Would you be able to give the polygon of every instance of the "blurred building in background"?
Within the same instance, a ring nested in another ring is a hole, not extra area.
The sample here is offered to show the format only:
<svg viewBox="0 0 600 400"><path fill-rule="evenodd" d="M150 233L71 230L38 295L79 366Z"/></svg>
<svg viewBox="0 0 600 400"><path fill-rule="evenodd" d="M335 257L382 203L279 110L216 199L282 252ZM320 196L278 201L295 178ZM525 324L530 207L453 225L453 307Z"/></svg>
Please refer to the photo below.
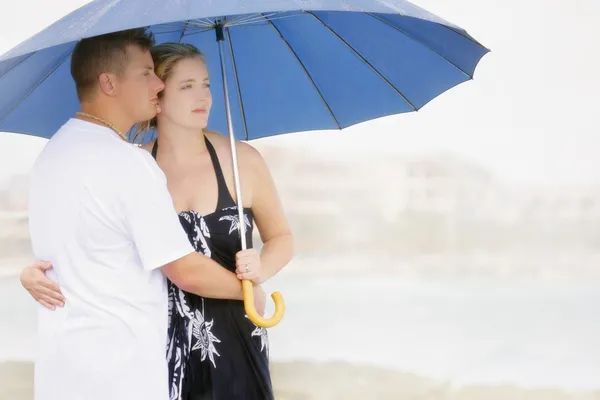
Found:
<svg viewBox="0 0 600 400"><path fill-rule="evenodd" d="M268 145L259 142L257 146L268 163L296 238L297 255L302 256L348 257L351 261L334 264L339 265L396 257L389 268L402 269L400 260L405 260L409 268L423 270L431 267L436 271L471 271L509 274L516 270L528 276L567 269L574 274L591 272L600 260L600 187L546 187L520 186L499 180L479 165L449 154L433 154L417 156L339 154ZM0 188L0 213L26 214L28 181L26 175L15 176ZM3 253L27 250L26 219L18 223L2 223Z"/></svg>
<svg viewBox="0 0 600 400"><path fill-rule="evenodd" d="M409 268L423 268L423 262L437 270L458 270L510 274L517 270L527 276L555 274L560 271L575 275L592 273L600 259L600 187L534 187L501 181L479 165L449 154L413 156L390 156L370 157L305 151L296 149L261 146L260 149L269 165L296 235L298 252L307 255L354 254L363 259L381 259L387 256L411 261Z"/></svg>

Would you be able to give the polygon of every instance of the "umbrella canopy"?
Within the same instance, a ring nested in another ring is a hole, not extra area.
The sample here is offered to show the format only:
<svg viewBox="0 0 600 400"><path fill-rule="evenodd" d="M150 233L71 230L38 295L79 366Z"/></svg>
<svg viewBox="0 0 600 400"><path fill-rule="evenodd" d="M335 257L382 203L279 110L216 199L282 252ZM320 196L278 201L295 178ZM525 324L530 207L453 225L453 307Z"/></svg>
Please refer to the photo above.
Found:
<svg viewBox="0 0 600 400"><path fill-rule="evenodd" d="M65 121L79 110L75 87L70 75L70 57L77 41L83 38L136 27L146 27L154 33L157 42L179 42L193 44L204 52L211 76L213 104L208 128L230 135L236 198L243 205L238 169L235 138L245 140L297 131L339 129L374 118L417 110L438 95L472 77L477 63L488 50L459 28L403 0L221 0L217 1L179 0L97 0L75 11L1 57L0 64L0 131L10 131L49 138ZM243 281L245 308L248 317L258 326L271 327L278 323L284 315L285 305L279 292L272 294L276 308L274 316L267 319L260 316L254 308L252 282ZM242 249L246 248L244 223L239 227ZM238 207L238 219L243 220L243 207Z"/></svg>
<svg viewBox="0 0 600 400"><path fill-rule="evenodd" d="M0 57L0 130L49 138L61 125L79 109L75 88L70 75L70 55L77 41L83 38L136 27L148 27L155 35L156 42L180 42L194 44L205 54L211 77L213 100L209 128L224 133L228 128L218 46L214 27L224 26L225 44L224 60L233 129L237 139L246 140L285 133L312 130L340 129L374 118L418 110L441 93L472 78L477 63L488 50L460 28L404 0L243 0L198 1L194 0L97 0L75 11Z"/></svg>

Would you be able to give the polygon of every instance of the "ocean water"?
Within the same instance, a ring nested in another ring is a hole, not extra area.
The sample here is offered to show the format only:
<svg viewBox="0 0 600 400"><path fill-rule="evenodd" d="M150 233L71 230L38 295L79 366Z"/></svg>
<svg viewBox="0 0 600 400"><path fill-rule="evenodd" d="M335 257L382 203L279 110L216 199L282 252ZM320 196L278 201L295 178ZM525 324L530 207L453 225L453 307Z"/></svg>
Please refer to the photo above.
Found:
<svg viewBox="0 0 600 400"><path fill-rule="evenodd" d="M343 361L388 367L450 382L456 385L487 383L513 384L526 387L555 387L567 390L600 389L600 284L501 283L496 282L451 280L407 281L402 279L368 275L350 278L292 278L282 274L266 287L281 290L286 301L287 312L281 323L270 330L270 353L273 360ZM35 304L15 278L0 279L0 360L31 360L35 355Z"/></svg>

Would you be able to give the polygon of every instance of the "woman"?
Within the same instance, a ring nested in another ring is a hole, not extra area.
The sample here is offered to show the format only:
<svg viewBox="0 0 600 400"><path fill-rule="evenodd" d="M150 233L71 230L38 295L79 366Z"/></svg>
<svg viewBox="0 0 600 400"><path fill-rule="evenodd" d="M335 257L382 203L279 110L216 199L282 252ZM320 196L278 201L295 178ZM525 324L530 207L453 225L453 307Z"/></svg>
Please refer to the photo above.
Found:
<svg viewBox="0 0 600 400"><path fill-rule="evenodd" d="M246 143L237 143L244 214L249 250L241 251L237 202L231 190L234 186L229 139L206 129L212 102L208 71L202 53L189 44L168 43L154 47L152 51L156 73L165 83L165 89L159 94L160 112L148 125L156 127L157 139L142 147L151 153L166 176L169 189L182 224L196 250L212 258L226 268L237 273L239 279L248 279L260 285L274 275L292 258L292 237L267 166L258 152ZM268 362L268 341L266 330L256 326L247 318L241 301L204 298L183 291L169 281L169 339L167 353L171 399L185 400L202 399L273 399ZM22 284L36 300L50 308L62 300L57 287L44 276L44 264L39 263L24 270L21 277ZM252 230L255 221L264 244L260 255L252 248Z"/></svg>

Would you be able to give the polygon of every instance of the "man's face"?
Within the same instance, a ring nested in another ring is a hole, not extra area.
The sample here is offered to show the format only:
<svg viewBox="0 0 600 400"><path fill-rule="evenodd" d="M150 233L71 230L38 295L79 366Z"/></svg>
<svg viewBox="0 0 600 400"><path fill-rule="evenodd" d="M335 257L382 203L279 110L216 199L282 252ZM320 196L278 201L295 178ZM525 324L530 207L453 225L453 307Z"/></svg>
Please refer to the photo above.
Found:
<svg viewBox="0 0 600 400"><path fill-rule="evenodd" d="M127 60L121 75L117 78L118 82L118 90L117 94L123 109L132 120L136 123L146 121L151 119L156 115L158 102L158 94L164 87L164 83L154 74L154 67L151 55L149 51L145 51L137 46L129 46L127 49Z"/></svg>

